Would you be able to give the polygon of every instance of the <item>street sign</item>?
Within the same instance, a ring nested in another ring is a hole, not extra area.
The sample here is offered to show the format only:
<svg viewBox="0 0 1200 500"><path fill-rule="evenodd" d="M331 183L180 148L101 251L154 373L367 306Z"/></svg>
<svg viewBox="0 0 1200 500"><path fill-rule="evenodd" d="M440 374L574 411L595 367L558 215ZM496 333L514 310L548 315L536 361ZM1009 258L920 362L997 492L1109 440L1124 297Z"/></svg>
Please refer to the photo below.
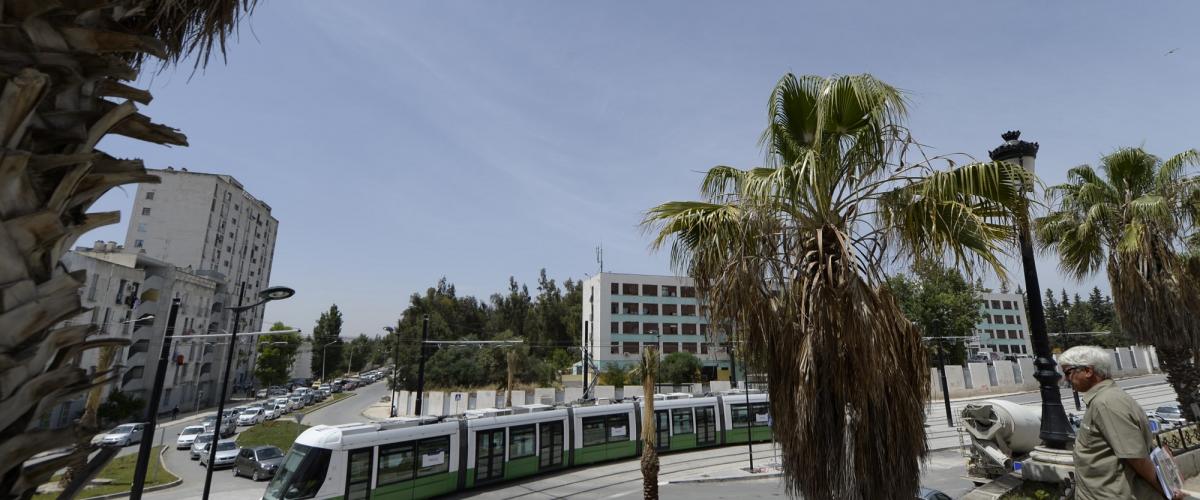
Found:
<svg viewBox="0 0 1200 500"><path fill-rule="evenodd" d="M462 394L456 394L458 393L454 394L454 400L456 401L460 401L461 399Z"/></svg>

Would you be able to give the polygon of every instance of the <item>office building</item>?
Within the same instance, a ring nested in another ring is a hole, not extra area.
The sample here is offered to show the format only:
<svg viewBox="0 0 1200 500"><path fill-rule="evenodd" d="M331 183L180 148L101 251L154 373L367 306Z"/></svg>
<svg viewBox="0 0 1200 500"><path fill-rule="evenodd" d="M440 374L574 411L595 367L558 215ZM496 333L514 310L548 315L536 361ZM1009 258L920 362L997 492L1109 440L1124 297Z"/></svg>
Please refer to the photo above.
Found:
<svg viewBox="0 0 1200 500"><path fill-rule="evenodd" d="M979 302L981 317L974 330L976 338L969 346L970 354L993 353L997 356L1002 357L1013 355L1032 355L1033 351L1031 345L1024 296L1014 293L982 293L979 298Z"/></svg>
<svg viewBox="0 0 1200 500"><path fill-rule="evenodd" d="M704 308L697 296L692 279L687 277L609 273L600 273L583 281L583 334L582 343L590 354L595 367L602 370L608 364L627 366L637 363L644 346L660 346L663 355L680 351L695 354L703 363L704 379L729 380L731 367L723 337L715 334L704 315Z"/></svg>

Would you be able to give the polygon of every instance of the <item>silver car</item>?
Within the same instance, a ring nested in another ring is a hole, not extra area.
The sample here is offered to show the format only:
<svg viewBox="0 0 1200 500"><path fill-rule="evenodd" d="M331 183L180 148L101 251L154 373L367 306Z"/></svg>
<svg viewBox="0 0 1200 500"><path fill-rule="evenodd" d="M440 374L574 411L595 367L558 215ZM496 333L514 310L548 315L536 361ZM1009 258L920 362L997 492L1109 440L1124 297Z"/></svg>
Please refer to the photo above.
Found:
<svg viewBox="0 0 1200 500"><path fill-rule="evenodd" d="M197 435L190 450L190 460L199 460L202 455L206 456L208 453L208 447L214 439L213 433Z"/></svg>
<svg viewBox="0 0 1200 500"><path fill-rule="evenodd" d="M201 425L195 425L193 426L188 426L181 430L177 439L177 449L186 449L191 447L196 437L205 432L205 428Z"/></svg>
<svg viewBox="0 0 1200 500"><path fill-rule="evenodd" d="M216 446L216 456L213 465L214 468L232 466L237 458L239 450L235 442L228 440L223 441L219 441ZM200 456L199 460L201 467L208 467L209 453L205 453Z"/></svg>
<svg viewBox="0 0 1200 500"><path fill-rule="evenodd" d="M100 444L106 446L119 446L124 447L141 441L144 427L142 423L122 424L100 438Z"/></svg>

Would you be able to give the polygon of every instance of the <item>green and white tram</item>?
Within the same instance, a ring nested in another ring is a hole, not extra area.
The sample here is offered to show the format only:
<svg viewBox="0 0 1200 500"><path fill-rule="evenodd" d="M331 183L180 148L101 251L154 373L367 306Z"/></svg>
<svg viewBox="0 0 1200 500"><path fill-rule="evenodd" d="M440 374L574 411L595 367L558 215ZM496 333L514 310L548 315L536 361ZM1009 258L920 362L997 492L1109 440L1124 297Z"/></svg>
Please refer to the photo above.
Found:
<svg viewBox="0 0 1200 500"><path fill-rule="evenodd" d="M312 427L300 435L264 494L264 500L303 499L422 499L587 464L634 457L641 454L641 402L561 408L538 405L519 408L520 414L449 419L432 417L392 419L384 422ZM667 452L771 439L767 396L762 394L736 395L654 401L658 451Z"/></svg>

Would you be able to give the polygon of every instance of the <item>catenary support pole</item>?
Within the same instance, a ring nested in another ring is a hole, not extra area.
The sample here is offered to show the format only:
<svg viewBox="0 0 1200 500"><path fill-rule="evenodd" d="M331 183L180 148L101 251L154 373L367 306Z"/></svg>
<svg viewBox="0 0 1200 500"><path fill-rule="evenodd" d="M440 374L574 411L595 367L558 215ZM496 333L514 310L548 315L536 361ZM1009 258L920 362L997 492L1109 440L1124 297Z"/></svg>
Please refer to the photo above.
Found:
<svg viewBox="0 0 1200 500"><path fill-rule="evenodd" d="M212 473L215 466L216 453L221 434L221 428L227 394L228 382L233 360L233 354L236 349L236 337L240 324L241 308L244 302L245 286L244 281L240 287L238 305L235 309L233 324L230 331L230 339L227 349L227 358L224 372L221 379L216 418L214 424L214 437L208 448L209 456L207 461L208 465L205 469L205 479L202 498L207 500L211 491Z"/></svg>

